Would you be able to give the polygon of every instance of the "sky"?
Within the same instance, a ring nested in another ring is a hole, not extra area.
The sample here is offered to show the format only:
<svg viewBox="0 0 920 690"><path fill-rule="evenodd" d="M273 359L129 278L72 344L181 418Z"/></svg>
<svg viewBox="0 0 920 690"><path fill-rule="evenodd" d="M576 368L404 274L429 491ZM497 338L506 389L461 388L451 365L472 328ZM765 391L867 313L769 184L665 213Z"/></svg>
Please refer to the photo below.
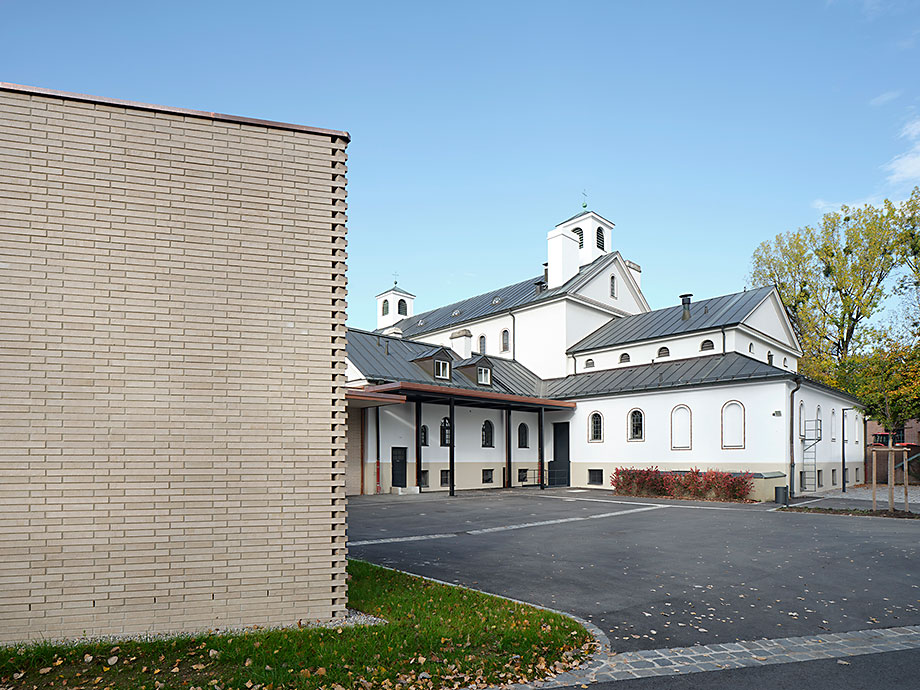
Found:
<svg viewBox="0 0 920 690"><path fill-rule="evenodd" d="M352 136L348 151L348 317L352 327L375 327L375 296L394 282L416 295L416 313L538 275L546 258L546 232L587 205L615 223L612 247L642 267L642 288L653 309L675 304L685 291L702 298L743 290L754 248L777 234L810 224L840 205L903 199L920 180L920 1L861 0L770 2L323 2L50 2L0 0L0 81L345 130Z"/></svg>

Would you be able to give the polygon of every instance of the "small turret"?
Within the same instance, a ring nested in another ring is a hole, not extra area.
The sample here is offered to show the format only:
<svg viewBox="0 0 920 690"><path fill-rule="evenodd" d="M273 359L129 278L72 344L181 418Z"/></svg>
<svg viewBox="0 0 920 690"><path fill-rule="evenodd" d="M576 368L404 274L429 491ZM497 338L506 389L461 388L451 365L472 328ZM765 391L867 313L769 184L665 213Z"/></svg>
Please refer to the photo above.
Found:
<svg viewBox="0 0 920 690"><path fill-rule="evenodd" d="M386 328L414 314L414 295L398 287L395 280L394 285L389 289L376 296L377 306L377 329Z"/></svg>

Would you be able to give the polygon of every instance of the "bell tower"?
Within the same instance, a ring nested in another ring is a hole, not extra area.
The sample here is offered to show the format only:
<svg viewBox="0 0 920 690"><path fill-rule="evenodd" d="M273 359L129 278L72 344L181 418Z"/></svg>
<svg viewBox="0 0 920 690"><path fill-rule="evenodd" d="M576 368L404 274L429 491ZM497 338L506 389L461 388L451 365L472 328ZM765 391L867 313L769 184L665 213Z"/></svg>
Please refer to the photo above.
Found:
<svg viewBox="0 0 920 690"><path fill-rule="evenodd" d="M414 314L414 295L398 287L395 279L392 287L376 296L377 308L377 329L386 328Z"/></svg>

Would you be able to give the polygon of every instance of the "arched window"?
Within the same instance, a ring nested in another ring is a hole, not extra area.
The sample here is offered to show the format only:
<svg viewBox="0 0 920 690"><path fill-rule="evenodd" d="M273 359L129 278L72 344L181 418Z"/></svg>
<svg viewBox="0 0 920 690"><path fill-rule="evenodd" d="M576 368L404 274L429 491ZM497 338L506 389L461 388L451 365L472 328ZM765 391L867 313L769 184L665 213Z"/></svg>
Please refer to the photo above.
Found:
<svg viewBox="0 0 920 690"><path fill-rule="evenodd" d="M579 249L583 248L584 244L584 234L581 228L577 227L573 229L573 233L578 237L578 243Z"/></svg>
<svg viewBox="0 0 920 690"><path fill-rule="evenodd" d="M805 404L802 400L799 405L799 436L804 439L805 436Z"/></svg>
<svg viewBox="0 0 920 690"><path fill-rule="evenodd" d="M483 422L482 429L482 447L487 448L494 447L494 427L491 421L487 420Z"/></svg>
<svg viewBox="0 0 920 690"><path fill-rule="evenodd" d="M673 408L671 415L671 446L672 450L690 450L692 447L692 415L690 409L685 405L680 405Z"/></svg>
<svg viewBox="0 0 920 690"><path fill-rule="evenodd" d="M610 297L615 298L617 297L617 284L615 275L610 275Z"/></svg>
<svg viewBox="0 0 920 690"><path fill-rule="evenodd" d="M628 416L628 441L640 441L644 440L644 417L643 412L639 409L633 409Z"/></svg>
<svg viewBox="0 0 920 690"><path fill-rule="evenodd" d="M501 341L502 351L508 351L510 348L510 332L506 329L501 331Z"/></svg>
<svg viewBox="0 0 920 690"><path fill-rule="evenodd" d="M783 366L786 368L788 368L788 358L783 357Z"/></svg>
<svg viewBox="0 0 920 690"><path fill-rule="evenodd" d="M667 357L670 355L669 348L667 347L662 347L658 349L657 355L659 358L663 357Z"/></svg>
<svg viewBox="0 0 920 690"><path fill-rule="evenodd" d="M596 243L598 248L602 250L606 249L605 248L604 235L603 229L599 226L596 231Z"/></svg>
<svg viewBox="0 0 920 690"><path fill-rule="evenodd" d="M602 415L598 412L594 412L589 415L589 442L601 442L603 439L603 420Z"/></svg>
<svg viewBox="0 0 920 690"><path fill-rule="evenodd" d="M529 448L529 429L526 423L520 423L518 427L518 448Z"/></svg>
<svg viewBox="0 0 920 690"><path fill-rule="evenodd" d="M428 429L427 425L422 425L420 428L420 442L422 446L429 446L428 435Z"/></svg>
<svg viewBox="0 0 920 690"><path fill-rule="evenodd" d="M627 353L622 353L619 358L619 363L629 363L630 361L630 355Z"/></svg>
<svg viewBox="0 0 920 690"><path fill-rule="evenodd" d="M451 442L451 429L449 417L444 417L441 422L440 427L440 445L443 447L449 446Z"/></svg>
<svg viewBox="0 0 920 690"><path fill-rule="evenodd" d="M714 344L712 340L708 339L701 342L700 351L710 351L714 350Z"/></svg>
<svg viewBox="0 0 920 690"><path fill-rule="evenodd" d="M822 420L822 410L819 404L816 409L816 417L817 423L815 431L819 438L823 437Z"/></svg>
<svg viewBox="0 0 920 690"><path fill-rule="evenodd" d="M835 409L832 409L830 423L830 428L831 442L836 441L836 413Z"/></svg>
<svg viewBox="0 0 920 690"><path fill-rule="evenodd" d="M749 353L754 353L754 345L752 341L749 345Z"/></svg>
<svg viewBox="0 0 920 690"><path fill-rule="evenodd" d="M407 302L403 299L399 299L397 306L398 314L405 316L407 315Z"/></svg>
<svg viewBox="0 0 920 690"><path fill-rule="evenodd" d="M381 313L384 317L385 316L389 314L389 304L388 300L384 299L382 303L382 309Z"/></svg>
<svg viewBox="0 0 920 690"><path fill-rule="evenodd" d="M590 368L594 368L595 365L594 360L590 358L586 360L584 365L586 369Z"/></svg>
<svg viewBox="0 0 920 690"><path fill-rule="evenodd" d="M773 365L774 357L772 351L768 351L767 354L767 363L772 366Z"/></svg>
<svg viewBox="0 0 920 690"><path fill-rule="evenodd" d="M486 335L480 335L478 340L479 346L479 354L485 354L486 348Z"/></svg>
<svg viewBox="0 0 920 690"><path fill-rule="evenodd" d="M722 407L722 449L743 449L745 446L745 411L743 405L738 401L729 401Z"/></svg>

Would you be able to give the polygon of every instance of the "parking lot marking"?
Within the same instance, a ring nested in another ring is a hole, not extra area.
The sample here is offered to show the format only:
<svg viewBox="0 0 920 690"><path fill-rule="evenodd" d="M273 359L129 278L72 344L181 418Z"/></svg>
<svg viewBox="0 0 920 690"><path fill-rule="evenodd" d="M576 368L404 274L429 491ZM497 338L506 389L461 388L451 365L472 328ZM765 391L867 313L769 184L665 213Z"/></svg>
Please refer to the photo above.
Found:
<svg viewBox="0 0 920 690"><path fill-rule="evenodd" d="M428 540L449 538L456 537L458 533L449 533L445 534L434 534L386 538L349 542L350 547L391 543L406 542Z"/></svg>
<svg viewBox="0 0 920 690"><path fill-rule="evenodd" d="M465 534L476 535L550 525L559 524L625 515L668 507L663 505L651 505L649 506L589 516L583 516L542 521L473 530L468 530Z"/></svg>
<svg viewBox="0 0 920 690"><path fill-rule="evenodd" d="M725 506L712 506L684 505L680 503L649 503L611 499L585 498L549 495L542 494L535 497L541 498L570 501L583 501L609 503L628 505L650 506L662 508L678 508L708 510L731 511L746 511L750 512L753 509L747 508L737 508Z"/></svg>

